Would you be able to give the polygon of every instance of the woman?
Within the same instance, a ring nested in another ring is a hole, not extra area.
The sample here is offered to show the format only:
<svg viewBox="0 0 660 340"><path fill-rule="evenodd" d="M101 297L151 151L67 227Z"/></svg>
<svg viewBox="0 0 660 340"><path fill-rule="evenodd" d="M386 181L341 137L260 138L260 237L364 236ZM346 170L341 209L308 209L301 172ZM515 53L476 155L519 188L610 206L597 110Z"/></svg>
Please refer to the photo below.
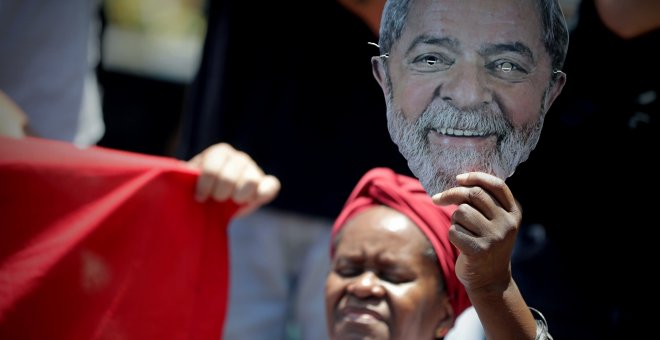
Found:
<svg viewBox="0 0 660 340"><path fill-rule="evenodd" d="M455 275L454 266L459 251L448 241L448 231L451 224L451 214L455 208L436 206L417 180L383 168L377 168L367 173L358 184L335 223L332 235L332 266L326 282L326 318L331 339L365 338L376 339L431 339L442 338L454 324L456 317L471 304L465 290Z"/></svg>
<svg viewBox="0 0 660 340"><path fill-rule="evenodd" d="M473 200L465 204L463 197L471 185L480 184L496 192L488 181L496 178L485 174L467 174L459 181L462 186L444 191L441 199L431 199L417 179L397 174L388 168L376 168L366 173L353 191L333 226L331 254L332 264L326 282L326 321L331 339L415 339L423 340L443 338L454 325L457 317L473 302L483 328L489 339L551 339L545 319L538 311L527 306L509 271L503 280L508 283L504 289L492 289L492 285L476 286L474 282L494 282L492 276L501 276L496 268L510 267L510 255L519 220L498 217L510 213L488 210L478 196L469 196ZM470 250L457 234L468 231L485 246ZM471 330L466 333L452 333L446 338L467 339L478 335ZM487 212L491 219L468 218L470 209L477 213ZM523 325L530 315L533 331L528 333ZM484 290L494 292L494 297L484 299ZM475 260L489 263L474 265ZM456 248L452 242L457 242L461 248ZM499 237L502 232L511 235Z"/></svg>

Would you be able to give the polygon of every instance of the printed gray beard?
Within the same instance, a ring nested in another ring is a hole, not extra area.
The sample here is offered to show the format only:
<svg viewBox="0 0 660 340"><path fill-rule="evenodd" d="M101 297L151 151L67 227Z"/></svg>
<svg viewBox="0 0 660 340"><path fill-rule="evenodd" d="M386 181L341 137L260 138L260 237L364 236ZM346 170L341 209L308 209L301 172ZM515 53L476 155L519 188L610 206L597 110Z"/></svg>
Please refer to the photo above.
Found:
<svg viewBox="0 0 660 340"><path fill-rule="evenodd" d="M389 97L387 103L387 114L388 128L392 139L397 145L402 155L407 159L410 170L420 181L427 192L432 195L457 185L455 178L458 174L473 171L485 172L504 179L512 175L518 165L526 160L538 142L543 124L543 107L538 120L516 129L506 118L499 108L493 106L485 106L472 110L460 110L444 102L430 105L414 122L408 122L401 110L395 111ZM449 127L482 131L495 134L498 139L496 148L482 152L469 147L453 148L430 148L428 137L430 130L439 127Z"/></svg>

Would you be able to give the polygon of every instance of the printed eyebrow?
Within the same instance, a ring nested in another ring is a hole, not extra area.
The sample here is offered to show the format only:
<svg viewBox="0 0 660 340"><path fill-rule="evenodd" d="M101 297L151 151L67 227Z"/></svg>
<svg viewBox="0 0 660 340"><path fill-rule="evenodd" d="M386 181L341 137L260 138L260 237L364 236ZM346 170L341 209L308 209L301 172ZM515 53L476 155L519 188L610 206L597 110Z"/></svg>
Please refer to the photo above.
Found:
<svg viewBox="0 0 660 340"><path fill-rule="evenodd" d="M484 56L493 55L509 52L513 52L529 58L533 64L536 64L534 55L532 51L528 46L523 43L519 42L511 42L513 43L490 44L480 50L480 55Z"/></svg>
<svg viewBox="0 0 660 340"><path fill-rule="evenodd" d="M454 52L457 52L459 45L459 43L457 39L449 37L439 37L425 34L417 37L413 41L407 50L406 54L410 53L413 49L422 44L429 45L434 45L447 48Z"/></svg>

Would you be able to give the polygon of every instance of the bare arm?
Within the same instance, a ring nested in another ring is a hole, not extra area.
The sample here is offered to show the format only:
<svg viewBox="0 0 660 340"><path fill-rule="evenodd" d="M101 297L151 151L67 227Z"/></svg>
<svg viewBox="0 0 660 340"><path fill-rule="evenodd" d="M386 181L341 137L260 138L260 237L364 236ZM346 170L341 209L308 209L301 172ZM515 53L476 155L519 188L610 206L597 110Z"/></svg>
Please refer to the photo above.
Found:
<svg viewBox="0 0 660 340"><path fill-rule="evenodd" d="M27 115L22 110L4 91L0 90L0 135L17 138L23 137L26 135L25 130L28 122Z"/></svg>
<svg viewBox="0 0 660 340"><path fill-rule="evenodd" d="M522 215L520 209L507 185L499 178L483 173L474 172L457 176L459 185L433 197L434 202L440 205L457 204L458 208L452 217L452 225L449 232L449 240L461 251L456 264L456 272L459 279L464 285L484 328L488 340L507 339L536 339L536 323L511 274L511 257Z"/></svg>
<svg viewBox="0 0 660 340"><path fill-rule="evenodd" d="M201 172L197 182L196 197L197 201L205 201L210 198L220 201L231 199L240 204L245 204L238 212L237 216L245 215L270 202L278 195L281 186L279 180L274 176L265 174L252 158L244 152L237 150L227 143L218 143L204 150L187 163L193 167L198 168Z"/></svg>

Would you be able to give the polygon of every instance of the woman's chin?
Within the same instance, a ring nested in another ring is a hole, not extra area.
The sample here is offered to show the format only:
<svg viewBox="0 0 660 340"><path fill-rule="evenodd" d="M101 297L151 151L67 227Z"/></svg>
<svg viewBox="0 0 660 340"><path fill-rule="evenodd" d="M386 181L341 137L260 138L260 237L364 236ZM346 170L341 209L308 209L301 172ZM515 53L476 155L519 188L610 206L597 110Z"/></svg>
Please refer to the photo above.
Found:
<svg viewBox="0 0 660 340"><path fill-rule="evenodd" d="M334 339L348 340L357 339L374 339L372 340L381 339L389 339L389 330L383 321L367 316L360 316L356 317L346 318L335 324Z"/></svg>

